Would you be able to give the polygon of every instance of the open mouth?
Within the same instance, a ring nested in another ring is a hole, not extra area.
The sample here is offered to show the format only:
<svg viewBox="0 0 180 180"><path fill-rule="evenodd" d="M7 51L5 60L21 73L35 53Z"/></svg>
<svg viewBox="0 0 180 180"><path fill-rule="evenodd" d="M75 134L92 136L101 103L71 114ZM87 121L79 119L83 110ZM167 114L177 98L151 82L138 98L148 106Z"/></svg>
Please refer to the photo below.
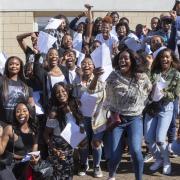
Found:
<svg viewBox="0 0 180 180"><path fill-rule="evenodd" d="M20 117L19 120L21 122L23 122L27 119L24 117Z"/></svg>

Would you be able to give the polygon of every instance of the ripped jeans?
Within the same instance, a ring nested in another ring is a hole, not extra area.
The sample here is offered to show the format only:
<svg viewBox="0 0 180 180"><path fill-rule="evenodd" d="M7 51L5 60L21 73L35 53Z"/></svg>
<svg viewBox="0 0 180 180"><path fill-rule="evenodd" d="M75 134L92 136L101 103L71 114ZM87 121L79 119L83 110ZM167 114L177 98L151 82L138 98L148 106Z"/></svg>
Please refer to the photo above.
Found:
<svg viewBox="0 0 180 180"><path fill-rule="evenodd" d="M145 116L144 124L145 140L147 144L150 151L156 160L163 158L163 162L165 163L169 163L168 148L166 140L167 134L170 124L172 120L173 113L173 109L174 107L173 102L171 102L166 105L162 107L160 112L154 117L152 117L147 114Z"/></svg>

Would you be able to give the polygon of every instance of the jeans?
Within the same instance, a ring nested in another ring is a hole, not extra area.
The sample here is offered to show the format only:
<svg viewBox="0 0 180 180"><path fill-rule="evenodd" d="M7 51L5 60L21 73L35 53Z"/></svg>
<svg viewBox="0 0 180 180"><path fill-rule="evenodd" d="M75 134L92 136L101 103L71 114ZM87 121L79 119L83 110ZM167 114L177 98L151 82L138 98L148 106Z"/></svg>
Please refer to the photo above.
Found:
<svg viewBox="0 0 180 180"><path fill-rule="evenodd" d="M166 141L167 132L169 127L172 120L173 114L173 106L174 108L173 102L171 102L166 105L167 106L162 107L160 112L154 117L152 117L147 114L145 116L144 128L145 132L145 140L148 146L149 150L152 154L156 160L159 159L163 158L164 163L169 163L168 149Z"/></svg>
<svg viewBox="0 0 180 180"><path fill-rule="evenodd" d="M174 107L172 120L169 127L167 135L168 137L168 142L171 143L175 140L176 136L176 120L179 110L179 98L176 98L175 102L174 100Z"/></svg>
<svg viewBox="0 0 180 180"><path fill-rule="evenodd" d="M104 132L102 132L95 134L93 132L91 122L91 117L84 117L84 122L85 130L87 135L88 143L88 147L83 149L80 149L80 161L82 165L88 165L88 158L89 152L89 148L91 145L91 141L94 140L100 140L101 142L102 138L103 140ZM100 164L102 153L102 146L100 146L97 148L92 147L93 160L93 164L95 164L92 166L96 167L100 166Z"/></svg>
<svg viewBox="0 0 180 180"><path fill-rule="evenodd" d="M180 156L180 140L175 140L172 144L172 149L175 154L179 156Z"/></svg>
<svg viewBox="0 0 180 180"><path fill-rule="evenodd" d="M127 131L128 138L128 142L130 150L131 156L132 156L134 169L136 180L142 180L143 169L144 165L142 153L141 148L142 139L143 135L143 126L142 117L140 116L136 116L132 117L128 116L122 116L123 122L115 128L113 130L111 134L111 144L108 145L111 146L111 154L109 162L109 177L115 177L116 171L119 165L121 159L122 153L122 146L123 148L122 141L123 137L122 136L124 131Z"/></svg>

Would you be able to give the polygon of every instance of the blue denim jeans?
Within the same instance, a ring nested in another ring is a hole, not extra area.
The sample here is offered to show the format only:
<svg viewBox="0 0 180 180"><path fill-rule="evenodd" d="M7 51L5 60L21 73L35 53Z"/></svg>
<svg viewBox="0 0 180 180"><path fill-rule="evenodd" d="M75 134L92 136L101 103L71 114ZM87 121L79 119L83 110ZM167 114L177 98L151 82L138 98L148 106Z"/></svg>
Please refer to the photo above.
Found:
<svg viewBox="0 0 180 180"><path fill-rule="evenodd" d="M169 127L167 135L168 137L168 142L171 143L175 140L176 136L176 119L179 112L179 98L176 98L175 102L174 100L174 107L172 120Z"/></svg>
<svg viewBox="0 0 180 180"><path fill-rule="evenodd" d="M154 157L155 159L159 159L163 158L164 163L168 163L169 162L168 149L166 141L167 133L168 130L173 116L173 109L174 107L173 102L171 102L166 105L162 107L160 112L154 117L152 117L147 114L145 116L144 128L145 132L145 140L147 144L150 151Z"/></svg>
<svg viewBox="0 0 180 180"><path fill-rule="evenodd" d="M96 134L93 133L91 122L91 117L84 117L84 123L85 129L87 136L88 143L88 147L83 149L80 149L80 160L81 164L85 165L86 164L87 166L88 162L88 159L89 151L91 144L92 140L98 140L102 141L105 132L101 132ZM100 166L100 164L102 153L102 146L98 147L100 148L96 148L92 147L93 161L93 166L95 167Z"/></svg>
<svg viewBox="0 0 180 180"><path fill-rule="evenodd" d="M142 180L143 169L144 165L142 153L141 148L142 139L143 135L143 126L142 117L140 116L136 116L132 117L128 116L122 116L122 118L123 122L115 128L113 130L111 134L111 144L108 145L111 147L111 154L109 162L109 177L115 177L117 168L118 168L121 159L122 153L123 142L122 141L123 137L122 136L124 131L127 131L128 138L128 142L130 150L131 156L132 156L134 169L136 180Z"/></svg>
<svg viewBox="0 0 180 180"><path fill-rule="evenodd" d="M172 144L172 148L173 152L179 156L180 156L180 140L175 140Z"/></svg>

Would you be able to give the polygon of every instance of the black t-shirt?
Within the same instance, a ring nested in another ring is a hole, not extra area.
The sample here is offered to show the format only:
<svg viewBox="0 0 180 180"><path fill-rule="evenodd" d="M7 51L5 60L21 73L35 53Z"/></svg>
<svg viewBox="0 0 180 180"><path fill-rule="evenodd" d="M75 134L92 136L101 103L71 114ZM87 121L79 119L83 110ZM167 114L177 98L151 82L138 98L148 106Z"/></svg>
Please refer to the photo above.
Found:
<svg viewBox="0 0 180 180"><path fill-rule="evenodd" d="M17 104L19 102L25 102L23 101L28 100L29 97L33 97L33 93L32 89L27 86L26 88L25 85L21 80L17 79L19 80L15 81L10 79L7 79L7 88L6 97L4 97L3 88L3 84L4 78L2 77L0 77L0 120L10 124L13 122L13 114L14 108Z"/></svg>

